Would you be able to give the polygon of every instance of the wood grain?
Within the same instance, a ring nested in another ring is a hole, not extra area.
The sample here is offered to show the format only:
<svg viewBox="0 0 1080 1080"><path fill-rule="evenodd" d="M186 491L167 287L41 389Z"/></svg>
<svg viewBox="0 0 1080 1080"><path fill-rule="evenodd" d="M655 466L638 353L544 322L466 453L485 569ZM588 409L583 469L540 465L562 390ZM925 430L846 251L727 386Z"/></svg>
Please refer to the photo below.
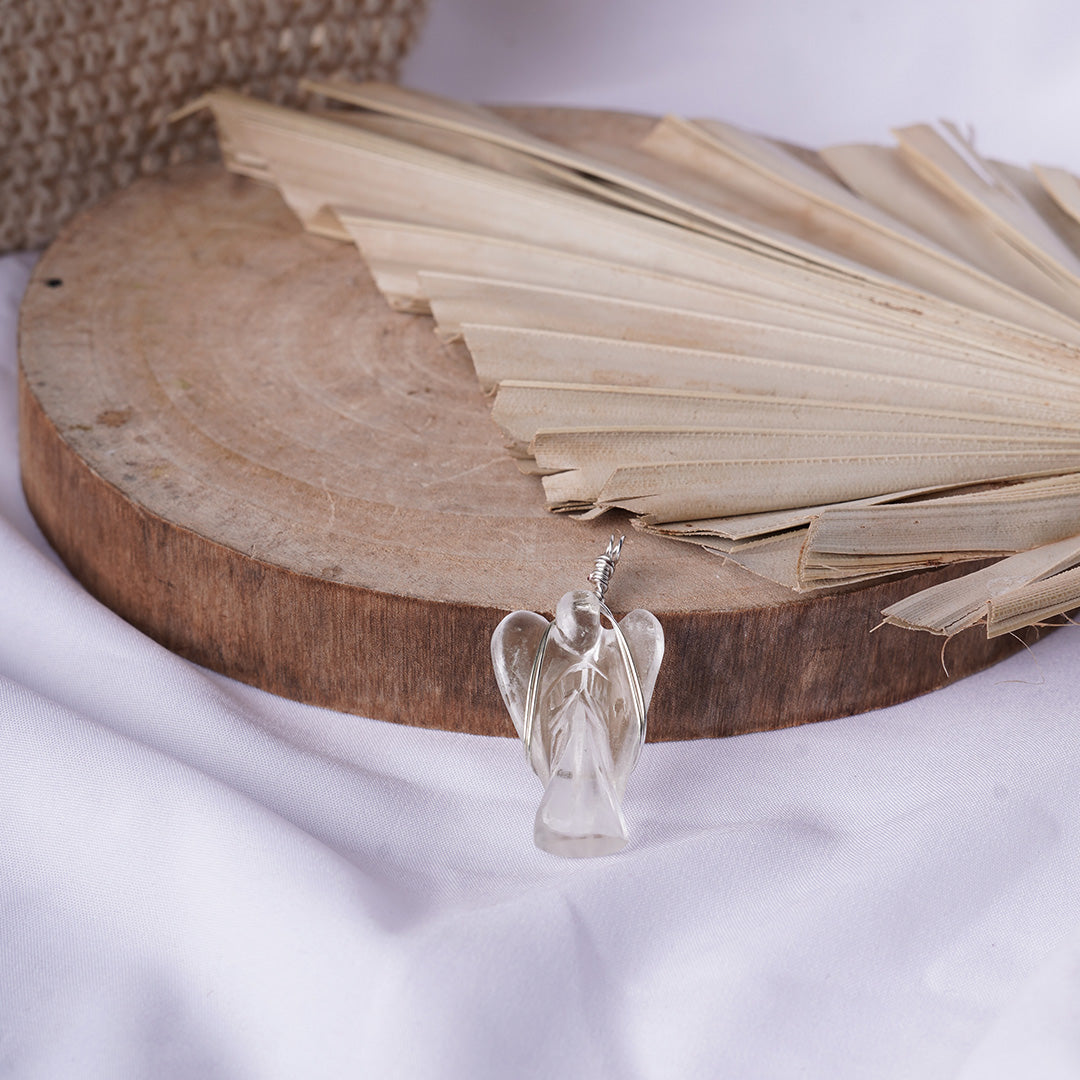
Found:
<svg viewBox="0 0 1080 1080"><path fill-rule="evenodd" d="M403 723L485 734L513 734L491 674L488 640L501 616L518 607L550 612L563 591L580 585L619 517L584 523L546 513L538 479L521 476L504 450L465 353L438 345L427 318L396 314L378 296L355 249L304 234L274 192L212 166L182 167L118 193L72 223L39 263L25 298L20 325L22 474L28 502L44 533L86 588L125 618L173 650L215 670L295 699ZM878 624L883 606L960 570L932 571L841 593L800 599L699 549L632 532L607 599L618 613L643 605L659 615L669 643L650 715L650 737L659 740L727 735L820 720L894 703L945 684L940 639ZM982 668L1020 647L973 631L950 643L947 662L954 678ZM568 134L631 131L609 116L559 112L522 115Z"/></svg>

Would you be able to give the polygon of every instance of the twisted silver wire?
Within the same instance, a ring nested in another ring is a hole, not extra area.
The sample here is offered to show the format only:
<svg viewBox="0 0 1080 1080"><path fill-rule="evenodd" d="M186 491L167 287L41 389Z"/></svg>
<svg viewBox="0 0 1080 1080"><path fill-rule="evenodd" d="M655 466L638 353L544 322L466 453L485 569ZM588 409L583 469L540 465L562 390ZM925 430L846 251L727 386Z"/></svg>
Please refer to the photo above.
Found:
<svg viewBox="0 0 1080 1080"><path fill-rule="evenodd" d="M619 559L625 536L621 536L616 544L614 534L612 534L605 552L596 559L593 571L589 574L587 579L594 587L596 594L601 602L603 602L612 574Z"/></svg>

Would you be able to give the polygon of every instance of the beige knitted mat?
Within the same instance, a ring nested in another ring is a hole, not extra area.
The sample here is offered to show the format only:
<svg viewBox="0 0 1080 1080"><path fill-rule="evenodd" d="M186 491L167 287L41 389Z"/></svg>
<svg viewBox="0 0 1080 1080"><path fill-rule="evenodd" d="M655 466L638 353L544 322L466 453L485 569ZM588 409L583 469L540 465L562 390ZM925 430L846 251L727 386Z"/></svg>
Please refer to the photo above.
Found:
<svg viewBox="0 0 1080 1080"><path fill-rule="evenodd" d="M344 74L356 79L392 80L423 19L425 0L75 0L0 0L0 251L38 246L48 241L70 215L114 189L175 162L217 155L210 116L204 112L170 125L168 115L210 87L233 86L279 103L298 102L298 78Z"/></svg>

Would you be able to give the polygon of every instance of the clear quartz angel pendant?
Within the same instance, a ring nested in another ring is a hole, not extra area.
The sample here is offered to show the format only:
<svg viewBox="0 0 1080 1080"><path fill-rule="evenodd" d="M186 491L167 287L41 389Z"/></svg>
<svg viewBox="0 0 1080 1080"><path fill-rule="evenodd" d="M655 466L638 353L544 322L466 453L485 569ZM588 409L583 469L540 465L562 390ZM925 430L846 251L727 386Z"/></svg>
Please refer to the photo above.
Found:
<svg viewBox="0 0 1080 1080"><path fill-rule="evenodd" d="M588 578L596 591L568 591L559 601L552 622L531 611L515 611L504 618L493 635L491 645L494 672L504 701L524 745L529 763L546 788L535 818L534 839L539 848L557 855L576 857L612 854L625 846L628 836L621 805L627 779L635 767L646 732L647 711L664 650L664 631L654 615L643 609L633 610L617 623L603 599L624 541L613 538Z"/></svg>

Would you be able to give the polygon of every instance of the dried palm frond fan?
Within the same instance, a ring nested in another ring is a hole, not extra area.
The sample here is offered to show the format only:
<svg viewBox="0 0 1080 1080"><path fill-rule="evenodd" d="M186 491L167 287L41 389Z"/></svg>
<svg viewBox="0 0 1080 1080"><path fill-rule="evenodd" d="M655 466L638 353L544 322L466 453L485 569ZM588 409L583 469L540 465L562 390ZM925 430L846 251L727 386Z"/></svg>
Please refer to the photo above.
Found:
<svg viewBox="0 0 1080 1080"><path fill-rule="evenodd" d="M1062 614L1080 603L1080 187L1060 168L1027 170L982 158L955 126L921 124L896 131L897 146L846 145L808 153L712 120L662 119L633 149L548 142L492 112L383 84L307 83L329 105L302 113L222 90L195 103L213 109L228 167L274 185L309 230L356 243L383 295L398 309L431 313L444 340L462 340L522 471L541 475L549 509L594 515L623 507L643 529L704 547L798 591L816 590L949 562L1007 556L992 566L917 594L885 610L887 621L948 635L984 621L991 637Z"/></svg>

